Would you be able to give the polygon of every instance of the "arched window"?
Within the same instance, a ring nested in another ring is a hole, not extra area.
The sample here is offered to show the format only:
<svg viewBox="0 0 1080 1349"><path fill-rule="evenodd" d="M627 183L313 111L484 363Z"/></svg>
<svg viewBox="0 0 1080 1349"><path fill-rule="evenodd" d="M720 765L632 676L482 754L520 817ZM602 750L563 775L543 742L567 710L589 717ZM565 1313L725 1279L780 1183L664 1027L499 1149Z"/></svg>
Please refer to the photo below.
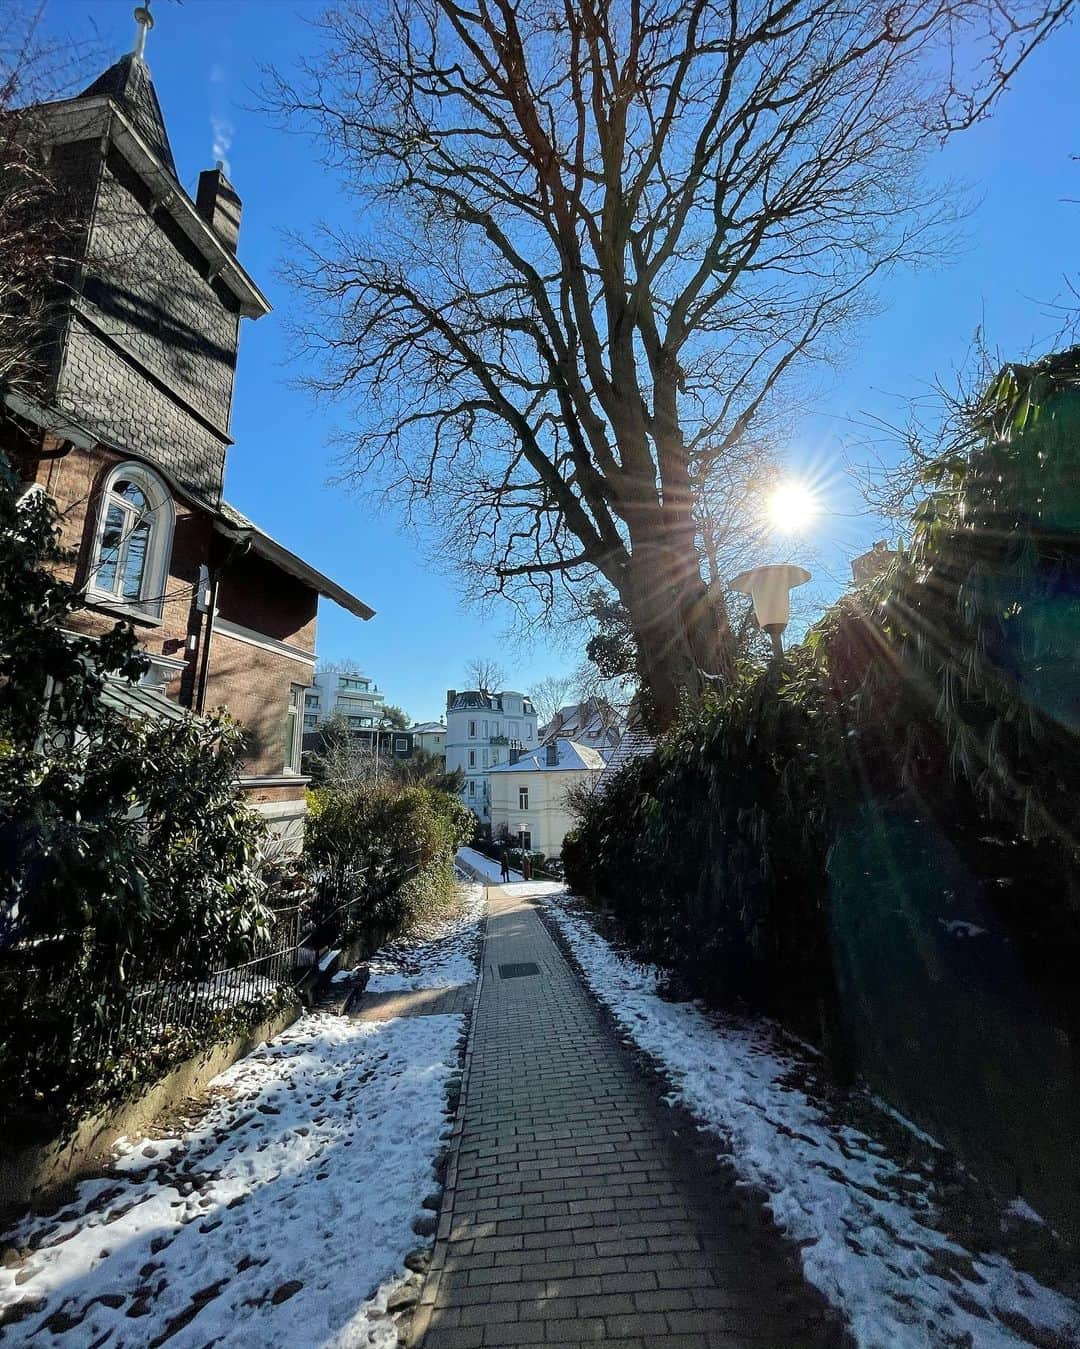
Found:
<svg viewBox="0 0 1080 1349"><path fill-rule="evenodd" d="M116 466L107 477L102 496L88 586L90 597L139 609L151 616L160 616L172 544L174 511L170 494L158 476L140 464L128 463Z"/></svg>

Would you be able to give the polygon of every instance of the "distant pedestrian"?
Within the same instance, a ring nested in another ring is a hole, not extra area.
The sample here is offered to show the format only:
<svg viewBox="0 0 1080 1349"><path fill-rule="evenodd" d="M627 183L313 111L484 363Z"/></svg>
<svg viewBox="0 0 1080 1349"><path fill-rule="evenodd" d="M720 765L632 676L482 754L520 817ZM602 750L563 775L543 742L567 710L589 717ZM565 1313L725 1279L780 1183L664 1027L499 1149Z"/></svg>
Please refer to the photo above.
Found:
<svg viewBox="0 0 1080 1349"><path fill-rule="evenodd" d="M510 879L510 863L508 845L504 842L501 847L500 852L500 857L502 880L503 883L508 883Z"/></svg>
<svg viewBox="0 0 1080 1349"><path fill-rule="evenodd" d="M522 864L521 862L523 880L527 881L531 880L531 858L528 852L523 850L522 855Z"/></svg>

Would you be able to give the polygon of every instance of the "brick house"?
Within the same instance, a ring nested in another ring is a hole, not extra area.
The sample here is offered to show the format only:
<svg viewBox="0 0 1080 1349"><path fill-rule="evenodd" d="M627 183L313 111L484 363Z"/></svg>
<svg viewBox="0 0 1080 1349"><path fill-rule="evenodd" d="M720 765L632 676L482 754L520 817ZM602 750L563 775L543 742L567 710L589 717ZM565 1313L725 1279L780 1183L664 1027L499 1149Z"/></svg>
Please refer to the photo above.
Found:
<svg viewBox="0 0 1080 1349"><path fill-rule="evenodd" d="M178 179L160 107L142 54L144 27L133 53L126 55L78 96L37 108L39 130L71 229L43 344L46 374L40 391L3 390L0 448L13 460L29 489L42 488L57 502L62 518L62 542L72 558L65 571L86 597L71 626L89 634L105 631L119 616L131 620L153 665L145 680L158 695L197 712L225 705L246 731L243 784L253 805L268 817L277 833L298 839L305 806L300 762L304 690L312 683L318 598L325 595L364 620L374 611L261 530L222 498L240 323L266 314L271 307L236 258L242 203L220 167L201 173L194 201Z"/></svg>

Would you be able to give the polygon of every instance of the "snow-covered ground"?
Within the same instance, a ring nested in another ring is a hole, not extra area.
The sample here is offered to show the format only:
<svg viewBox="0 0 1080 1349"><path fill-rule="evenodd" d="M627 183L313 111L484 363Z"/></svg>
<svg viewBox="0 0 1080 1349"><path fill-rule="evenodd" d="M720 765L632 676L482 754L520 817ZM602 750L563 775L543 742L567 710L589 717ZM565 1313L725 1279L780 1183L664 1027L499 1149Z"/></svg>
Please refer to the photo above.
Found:
<svg viewBox="0 0 1080 1349"><path fill-rule="evenodd" d="M673 1084L673 1095L722 1138L726 1153L742 1179L765 1188L776 1223L800 1247L804 1273L844 1315L861 1349L1013 1349L1024 1344L1080 1346L1080 1305L1030 1278L1000 1254L966 1249L940 1229L932 1176L918 1162L894 1160L882 1139L835 1116L813 1089L815 1071L769 1023L710 1015L697 1005L672 1003L658 996L658 972L621 957L565 896L547 894L547 905L596 994L608 1005L630 1038L654 1059Z"/></svg>
<svg viewBox="0 0 1080 1349"><path fill-rule="evenodd" d="M485 888L478 883L460 886L462 894L462 909L455 916L383 947L367 964L371 973L365 990L374 993L452 987L473 982L476 970L476 954L485 907Z"/></svg>
<svg viewBox="0 0 1080 1349"><path fill-rule="evenodd" d="M458 861L464 865L465 869L489 882L496 883L501 883L501 865L499 861L490 858L473 848L463 847L458 850ZM511 870L511 876L514 880L521 881L521 875L519 871Z"/></svg>
<svg viewBox="0 0 1080 1349"><path fill-rule="evenodd" d="M69 1346L146 1346L165 1339L177 1349L208 1345L387 1346L397 1344L394 1322L382 1316L408 1253L423 1242L412 1230L423 1200L435 1188L431 1165L448 1131L445 1090L457 1066L461 1016L423 1016L375 1022L311 1013L215 1079L210 1104L197 1123L178 1129L175 1138L120 1142L111 1174L80 1185L73 1201L53 1215L30 1217L4 1234L0 1281L0 1318L16 1320L3 1331L16 1341ZM414 942L394 943L374 958L382 987L437 987L470 981L484 889L467 886L462 914Z"/></svg>

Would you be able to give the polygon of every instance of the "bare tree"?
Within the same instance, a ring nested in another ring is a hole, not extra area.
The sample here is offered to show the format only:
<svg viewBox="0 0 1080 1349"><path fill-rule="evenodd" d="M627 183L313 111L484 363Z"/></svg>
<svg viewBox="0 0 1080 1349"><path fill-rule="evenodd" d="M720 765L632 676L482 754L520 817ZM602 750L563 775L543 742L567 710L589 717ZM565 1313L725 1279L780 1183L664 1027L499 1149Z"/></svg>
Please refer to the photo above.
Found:
<svg viewBox="0 0 1080 1349"><path fill-rule="evenodd" d="M489 696L500 691L505 685L507 677L504 667L494 658L475 657L465 665L465 680L483 694Z"/></svg>
<svg viewBox="0 0 1080 1349"><path fill-rule="evenodd" d="M364 479L380 464L393 491L446 524L443 540L485 593L550 604L600 574L626 605L639 651L642 680L661 722L671 717L682 696L731 671L735 644L723 592L702 573L729 542L731 497L751 490L794 372L837 356L844 333L873 307L873 284L891 269L939 257L957 217L953 188L926 185L926 157L942 138L982 118L1027 55L1066 17L1073 0L909 0L841 6L829 0L484 0L390 0L339 4L323 21L326 52L307 64L299 87L278 76L271 95L281 111L306 118L362 203L363 235L327 232L304 252L297 279L322 308L307 337L325 362L320 388L356 395L360 418L355 472Z"/></svg>
<svg viewBox="0 0 1080 1349"><path fill-rule="evenodd" d="M321 658L318 663L317 672L321 674L326 673L355 674L362 672L364 668L360 661L349 657L335 657L333 658Z"/></svg>
<svg viewBox="0 0 1080 1349"><path fill-rule="evenodd" d="M571 701L582 701L583 695L577 673L567 675L550 675L531 684L529 695L537 712L538 720L541 726L549 724L558 712Z"/></svg>
<svg viewBox="0 0 1080 1349"><path fill-rule="evenodd" d="M345 790L353 786L378 780L380 765L373 736L354 735L343 712L334 712L324 720L316 736L314 746L305 753L305 770L311 773L316 785Z"/></svg>

